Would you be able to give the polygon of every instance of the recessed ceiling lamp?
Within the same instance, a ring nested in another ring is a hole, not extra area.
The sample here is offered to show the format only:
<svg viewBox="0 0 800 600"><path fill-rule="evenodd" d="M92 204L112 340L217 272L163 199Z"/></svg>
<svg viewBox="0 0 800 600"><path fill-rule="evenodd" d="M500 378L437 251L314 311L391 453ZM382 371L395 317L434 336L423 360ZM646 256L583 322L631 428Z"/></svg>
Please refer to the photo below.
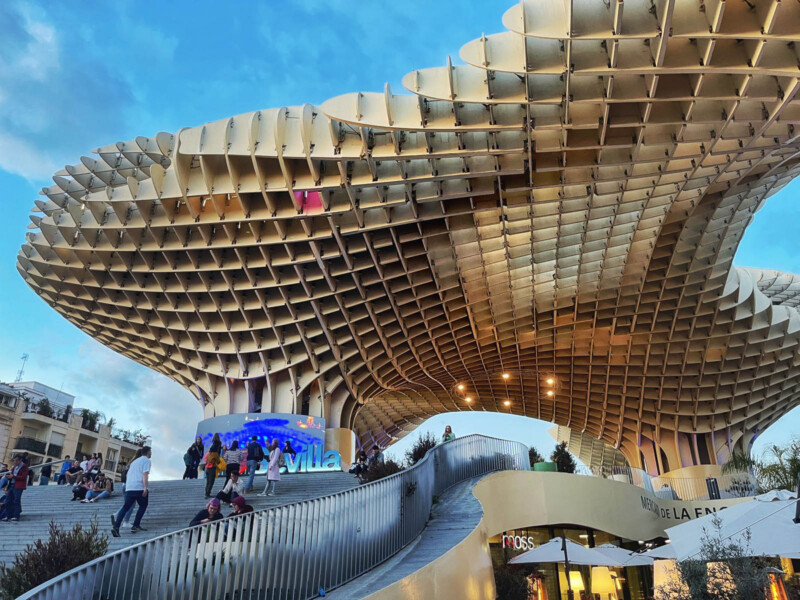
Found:
<svg viewBox="0 0 800 600"><path fill-rule="evenodd" d="M508 380L510 376L508 373L504 373L503 372L502 377L504 380Z"/></svg>
<svg viewBox="0 0 800 600"><path fill-rule="evenodd" d="M506 400L502 403L506 406L510 406L511 403L510 400Z"/></svg>
<svg viewBox="0 0 800 600"><path fill-rule="evenodd" d="M550 377L546 379L546 383L549 385L553 385L555 382L554 378Z"/></svg>
<svg viewBox="0 0 800 600"><path fill-rule="evenodd" d="M458 384L457 388L459 391L463 391L464 389L464 385L462 384Z"/></svg>
<svg viewBox="0 0 800 600"><path fill-rule="evenodd" d="M469 403L472 401L472 398L468 396L468 397L465 398L465 400L468 404Z"/></svg>
<svg viewBox="0 0 800 600"><path fill-rule="evenodd" d="M552 397L554 394L555 393L551 390L549 390L546 392L547 396Z"/></svg>

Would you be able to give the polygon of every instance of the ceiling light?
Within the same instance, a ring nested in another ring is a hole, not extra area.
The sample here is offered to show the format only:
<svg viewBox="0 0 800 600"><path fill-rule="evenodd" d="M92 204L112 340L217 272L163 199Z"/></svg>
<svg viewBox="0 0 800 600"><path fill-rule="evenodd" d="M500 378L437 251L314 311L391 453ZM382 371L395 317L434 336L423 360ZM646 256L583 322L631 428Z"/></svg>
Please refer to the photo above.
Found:
<svg viewBox="0 0 800 600"><path fill-rule="evenodd" d="M464 385L462 384L458 384L457 388L459 391L463 391L464 389Z"/></svg>
<svg viewBox="0 0 800 600"><path fill-rule="evenodd" d="M505 400L503 404L506 406L510 406L511 402L509 400Z"/></svg>
<svg viewBox="0 0 800 600"><path fill-rule="evenodd" d="M549 390L546 392L547 396L552 397L554 394L555 393L551 390Z"/></svg>
<svg viewBox="0 0 800 600"><path fill-rule="evenodd" d="M502 378L506 380L509 379L510 375L507 373L503 373L502 376Z"/></svg>
<svg viewBox="0 0 800 600"><path fill-rule="evenodd" d="M468 403L472 401L472 398L468 396L468 397L465 398L465 401Z"/></svg>
<svg viewBox="0 0 800 600"><path fill-rule="evenodd" d="M546 379L546 383L549 385L553 385L555 382L554 378L550 377Z"/></svg>

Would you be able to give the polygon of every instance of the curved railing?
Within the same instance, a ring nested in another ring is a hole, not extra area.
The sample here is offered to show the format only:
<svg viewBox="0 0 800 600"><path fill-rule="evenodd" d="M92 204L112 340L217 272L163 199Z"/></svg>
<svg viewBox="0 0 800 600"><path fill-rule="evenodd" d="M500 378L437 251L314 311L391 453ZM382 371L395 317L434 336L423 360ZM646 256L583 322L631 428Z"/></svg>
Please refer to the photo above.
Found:
<svg viewBox="0 0 800 600"><path fill-rule="evenodd" d="M429 519L433 498L459 482L497 470L528 470L528 448L521 443L475 435L438 445L413 467L378 481L332 495L229 518L214 523L183 529L112 553L74 569L30 591L19 599L87 598L120 600L153 598L166 599L237 599L252 598L305 600L350 581L394 555L420 534Z"/></svg>
<svg viewBox="0 0 800 600"><path fill-rule="evenodd" d="M738 498L755 496L758 492L755 479L751 474L744 472L732 472L710 477L683 478L667 476L653 476L641 469L624 466L614 466L601 468L584 468L577 471L580 475L590 475L627 483L644 489L660 499L673 500L701 500Z"/></svg>

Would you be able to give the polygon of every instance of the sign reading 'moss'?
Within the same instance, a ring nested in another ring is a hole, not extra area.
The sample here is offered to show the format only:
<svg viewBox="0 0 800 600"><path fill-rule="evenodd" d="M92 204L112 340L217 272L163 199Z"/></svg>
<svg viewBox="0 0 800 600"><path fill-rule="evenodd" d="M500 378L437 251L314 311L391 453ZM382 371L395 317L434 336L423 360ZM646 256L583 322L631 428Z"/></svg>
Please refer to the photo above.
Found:
<svg viewBox="0 0 800 600"><path fill-rule="evenodd" d="M267 448L273 439L277 439L282 449L287 440L297 453L296 457L285 455L285 465L280 471L284 473L306 473L341 470L341 462L339 453L335 451L324 451L325 433L325 420L319 417L274 413L247 413L218 416L203 420L198 424L197 435L201 437L206 449L209 448L214 434L218 433L223 444L229 448L235 440L243 450L254 437L268 455ZM267 463L262 463L262 469Z"/></svg>

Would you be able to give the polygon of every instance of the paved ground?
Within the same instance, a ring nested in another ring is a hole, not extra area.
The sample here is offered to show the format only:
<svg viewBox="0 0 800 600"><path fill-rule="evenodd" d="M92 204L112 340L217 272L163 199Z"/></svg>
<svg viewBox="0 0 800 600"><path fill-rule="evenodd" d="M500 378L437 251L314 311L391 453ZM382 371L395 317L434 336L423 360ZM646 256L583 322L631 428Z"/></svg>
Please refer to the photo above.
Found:
<svg viewBox="0 0 800 600"><path fill-rule="evenodd" d="M93 517L98 517L101 530L109 534L109 551L116 550L187 526L196 513L205 506L204 491L205 479L181 481L156 481L151 483L150 502L142 524L147 530L132 535L128 529L122 529L120 539L110 536L110 516L122 506L122 495L119 491L110 499L91 504L70 501L72 495L69 486L35 486L24 491L22 519L17 523L0 522L0 562L11 562L15 555L36 539L47 537L51 519L69 528L76 523L88 525ZM256 510L322 496L357 487L358 483L355 477L347 473L315 473L307 474L284 475L278 485L276 497L260 497L255 494L247 494L247 500ZM264 490L265 475L258 475L255 482L256 491ZM214 493L221 489L224 478L215 482ZM232 509L225 507L222 514L228 515Z"/></svg>
<svg viewBox="0 0 800 600"><path fill-rule="evenodd" d="M478 477L458 484L443 494L438 504L433 507L431 519L420 536L399 553L390 559L347 584L328 593L327 597L333 600L353 600L363 598L382 589L411 574L442 555L461 541L478 526L482 515L482 507L472 492L472 487L483 477Z"/></svg>

